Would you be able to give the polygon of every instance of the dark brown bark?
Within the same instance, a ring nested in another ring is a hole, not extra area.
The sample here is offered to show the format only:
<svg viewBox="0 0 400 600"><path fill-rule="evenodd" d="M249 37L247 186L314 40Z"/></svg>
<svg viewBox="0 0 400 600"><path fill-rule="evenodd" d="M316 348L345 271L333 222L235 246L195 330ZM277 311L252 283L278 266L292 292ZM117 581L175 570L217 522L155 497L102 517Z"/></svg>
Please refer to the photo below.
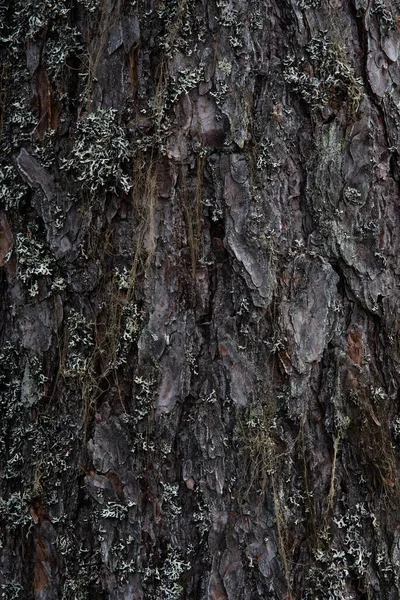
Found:
<svg viewBox="0 0 400 600"><path fill-rule="evenodd" d="M395 3L349 1L137 0L20 0L0 3L2 58L0 70L0 263L1 275L0 448L0 585L3 598L40 599L252 600L257 598L357 600L398 598L400 561L399 512L399 199L399 5Z"/></svg>

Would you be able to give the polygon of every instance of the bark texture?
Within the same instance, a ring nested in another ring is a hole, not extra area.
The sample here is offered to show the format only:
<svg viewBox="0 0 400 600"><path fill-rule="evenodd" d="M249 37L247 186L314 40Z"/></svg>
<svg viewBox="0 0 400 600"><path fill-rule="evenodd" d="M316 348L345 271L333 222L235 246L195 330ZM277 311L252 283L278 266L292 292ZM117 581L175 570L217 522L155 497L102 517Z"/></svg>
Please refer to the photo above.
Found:
<svg viewBox="0 0 400 600"><path fill-rule="evenodd" d="M382 0L78 0L0 1L1 40L0 91L1 154L0 159L0 408L0 594L3 599L218 600L399 599L400 573L399 246L400 3Z"/></svg>

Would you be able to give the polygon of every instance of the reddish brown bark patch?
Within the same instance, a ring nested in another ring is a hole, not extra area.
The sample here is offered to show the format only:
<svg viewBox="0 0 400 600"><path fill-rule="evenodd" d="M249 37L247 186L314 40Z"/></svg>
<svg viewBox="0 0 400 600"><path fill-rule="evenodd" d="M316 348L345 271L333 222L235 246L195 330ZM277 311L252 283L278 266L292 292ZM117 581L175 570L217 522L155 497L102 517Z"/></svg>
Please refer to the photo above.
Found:
<svg viewBox="0 0 400 600"><path fill-rule="evenodd" d="M110 471L106 473L105 472L105 477L112 483L114 488L117 495L117 496L121 498L123 494L123 490L124 486L120 479L119 479L117 475Z"/></svg>
<svg viewBox="0 0 400 600"><path fill-rule="evenodd" d="M224 345L226 344L220 343L219 346L219 353L221 357L225 357L230 355L228 348Z"/></svg>
<svg viewBox="0 0 400 600"><path fill-rule="evenodd" d="M13 245L13 237L10 226L6 217L4 213L0 213L0 267L4 266L6 262L6 257L10 251Z"/></svg>
<svg viewBox="0 0 400 600"><path fill-rule="evenodd" d="M362 359L362 353L363 349L362 338L361 334L357 331L353 331L348 334L348 348L347 353L352 362L358 365L361 365Z"/></svg>
<svg viewBox="0 0 400 600"><path fill-rule="evenodd" d="M49 579L45 566L47 562L47 556L46 545L44 541L39 534L36 540L36 553L34 569L34 590L35 594L47 588L49 584Z"/></svg>
<svg viewBox="0 0 400 600"><path fill-rule="evenodd" d="M225 590L222 582L219 576L215 574L213 574L210 579L209 588L208 592L210 600L229 600Z"/></svg>

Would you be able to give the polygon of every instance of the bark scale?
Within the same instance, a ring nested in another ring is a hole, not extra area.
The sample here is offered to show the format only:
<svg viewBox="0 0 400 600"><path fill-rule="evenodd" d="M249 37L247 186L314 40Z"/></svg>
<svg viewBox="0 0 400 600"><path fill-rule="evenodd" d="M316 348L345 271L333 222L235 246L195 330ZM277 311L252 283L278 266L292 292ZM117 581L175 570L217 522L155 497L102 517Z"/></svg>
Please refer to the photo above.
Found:
<svg viewBox="0 0 400 600"><path fill-rule="evenodd" d="M1 350L0 373L1 526L0 583L2 598L194 600L313 599L398 599L400 582L399 471L399 154L400 92L398 3L351 1L137 0L17 0L11 5L1 2L0 183Z"/></svg>

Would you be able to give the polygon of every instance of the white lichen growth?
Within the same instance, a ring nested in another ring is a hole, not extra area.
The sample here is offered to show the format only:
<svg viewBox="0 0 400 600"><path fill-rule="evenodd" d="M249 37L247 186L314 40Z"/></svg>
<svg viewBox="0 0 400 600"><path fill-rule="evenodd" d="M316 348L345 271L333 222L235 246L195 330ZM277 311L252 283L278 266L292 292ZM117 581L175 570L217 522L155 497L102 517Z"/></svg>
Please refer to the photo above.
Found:
<svg viewBox="0 0 400 600"><path fill-rule="evenodd" d="M100 511L100 517L105 518L111 518L115 519L122 520L127 517L128 511L128 507L114 502L108 502L106 507Z"/></svg>
<svg viewBox="0 0 400 600"><path fill-rule="evenodd" d="M64 374L70 376L78 376L83 374L88 368L93 348L93 326L83 315L74 310L71 310L68 321L68 347Z"/></svg>
<svg viewBox="0 0 400 600"><path fill-rule="evenodd" d="M230 75L232 71L232 63L225 58L224 58L218 61L218 69L224 73L226 75Z"/></svg>
<svg viewBox="0 0 400 600"><path fill-rule="evenodd" d="M55 276L55 259L46 249L43 243L34 238L32 234L26 235L19 233L16 237L16 242L15 246L18 264L17 276L18 280L27 285L29 297L34 298L39 294L39 283L44 280L49 283L50 290L57 291L65 289L65 281L59 276Z"/></svg>
<svg viewBox="0 0 400 600"><path fill-rule="evenodd" d="M62 168L77 179L84 190L93 194L103 191L110 191L115 193L119 190L128 193L132 186L131 178L126 174L132 154L129 141L123 128L118 125L117 118L117 110L109 109L89 113L86 118L78 122L76 138L69 157L62 162Z"/></svg>
<svg viewBox="0 0 400 600"><path fill-rule="evenodd" d="M86 10L90 13L94 13L100 9L102 5L102 4L101 0L78 0L78 4L84 6Z"/></svg>
<svg viewBox="0 0 400 600"><path fill-rule="evenodd" d="M180 70L176 77L171 77L167 91L167 100L171 103L175 103L181 95L187 94L188 92L196 87L200 81L204 80L204 68L202 64L197 68L188 68Z"/></svg>
<svg viewBox="0 0 400 600"><path fill-rule="evenodd" d="M310 569L308 578L311 583L311 591L307 594L306 599L320 595L328 600L349 600L353 597L349 592L348 581L355 576L361 579L367 578L371 552L367 548L362 524L371 517L364 505L357 503L353 510L348 510L343 514L333 519L336 526L341 533L340 536L342 540L340 547L336 544L332 544L331 538L327 530L320 534L321 547L314 551L315 563Z"/></svg>
<svg viewBox="0 0 400 600"><path fill-rule="evenodd" d="M28 510L28 495L24 492L13 492L7 499L3 498L0 498L0 521L8 530L17 528L17 527L31 523L32 519Z"/></svg>
<svg viewBox="0 0 400 600"><path fill-rule="evenodd" d="M170 484L161 482L163 489L162 495L163 497L163 503L164 511L169 513L172 517L176 517L177 515L181 514L182 510L178 500L179 498L179 486L176 484Z"/></svg>
<svg viewBox="0 0 400 600"><path fill-rule="evenodd" d="M147 378L138 375L134 377L134 382L136 385L135 397L136 401L133 418L134 422L137 423L146 417L150 413L153 408L154 401L153 396L154 392L154 388L156 381L152 378Z"/></svg>
<svg viewBox="0 0 400 600"><path fill-rule="evenodd" d="M284 62L284 80L291 86L294 91L298 92L302 99L309 104L312 109L320 108L326 105L332 100L347 101L352 112L357 112L362 96L362 79L355 77L353 68L343 60L343 50L328 41L324 35L312 39L305 48L307 55L312 67L308 66L304 58L300 60L293 55L288 57Z"/></svg>
<svg viewBox="0 0 400 600"><path fill-rule="evenodd" d="M0 585L0 598L3 600L17 600L21 598L21 594L24 590L23 586L16 580L11 580L7 582Z"/></svg>
<svg viewBox="0 0 400 600"><path fill-rule="evenodd" d="M145 568L143 575L143 582L145 587L149 587L145 584L155 582L155 593L146 595L149 600L178 600L182 597L183 589L179 582L183 573L190 569L190 564L184 561L182 554L170 544L168 544L167 551L167 556L161 568Z"/></svg>

